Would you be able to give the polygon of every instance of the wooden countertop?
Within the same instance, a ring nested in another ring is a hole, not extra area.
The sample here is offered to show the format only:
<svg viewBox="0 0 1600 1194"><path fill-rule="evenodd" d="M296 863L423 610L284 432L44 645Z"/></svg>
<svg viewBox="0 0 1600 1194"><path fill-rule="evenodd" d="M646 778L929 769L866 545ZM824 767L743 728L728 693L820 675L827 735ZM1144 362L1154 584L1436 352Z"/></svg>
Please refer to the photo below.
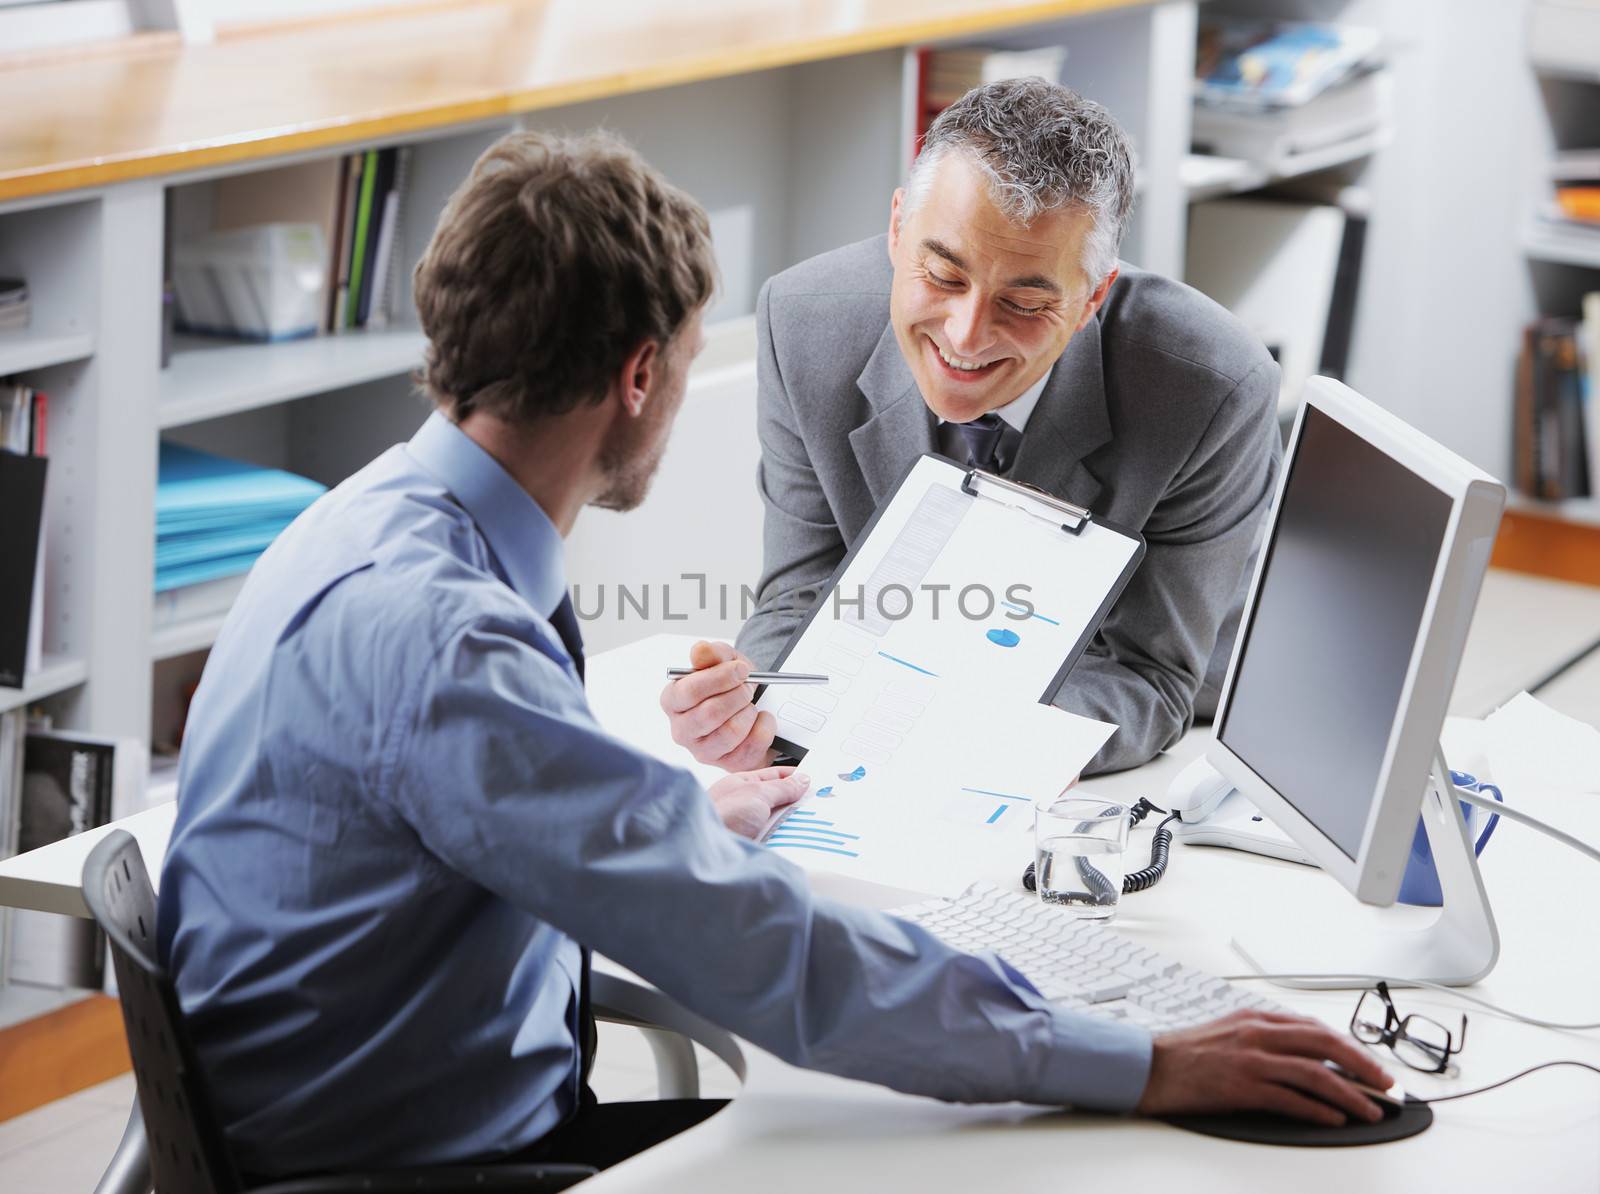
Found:
<svg viewBox="0 0 1600 1194"><path fill-rule="evenodd" d="M959 37L1146 2L1142 0L641 0L466 0L223 33L213 45L183 45L171 34L140 35L112 45L0 58L0 201L375 139L624 93L938 39Z"/></svg>

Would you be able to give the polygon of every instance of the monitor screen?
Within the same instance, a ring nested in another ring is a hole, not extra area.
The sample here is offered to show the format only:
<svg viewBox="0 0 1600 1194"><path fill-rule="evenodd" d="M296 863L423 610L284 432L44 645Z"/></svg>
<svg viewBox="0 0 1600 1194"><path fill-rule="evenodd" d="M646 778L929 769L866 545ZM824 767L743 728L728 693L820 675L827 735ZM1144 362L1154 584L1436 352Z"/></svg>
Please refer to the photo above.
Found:
<svg viewBox="0 0 1600 1194"><path fill-rule="evenodd" d="M1392 731L1452 509L1452 498L1320 410L1308 404L1294 452L1252 610L1240 633L1235 678L1216 730L1218 740L1353 860L1360 848Z"/></svg>

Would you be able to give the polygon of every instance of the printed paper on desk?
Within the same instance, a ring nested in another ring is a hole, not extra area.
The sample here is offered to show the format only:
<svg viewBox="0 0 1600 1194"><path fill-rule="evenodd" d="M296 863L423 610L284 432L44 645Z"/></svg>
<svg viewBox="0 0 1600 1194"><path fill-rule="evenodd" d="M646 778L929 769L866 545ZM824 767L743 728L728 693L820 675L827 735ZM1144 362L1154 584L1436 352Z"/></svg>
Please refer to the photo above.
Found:
<svg viewBox="0 0 1600 1194"><path fill-rule="evenodd" d="M1495 782L1511 800L1527 790L1581 794L1600 793L1600 729L1557 712L1524 691L1486 718L1487 752Z"/></svg>
<svg viewBox="0 0 1600 1194"><path fill-rule="evenodd" d="M828 686L766 688L757 704L775 714L780 743L804 751L829 740L852 746L866 764L886 758L884 741L909 714L909 702L920 692L948 689L960 694L964 708L999 699L1033 702L1050 698L1093 635L1142 556L1142 541L1133 533L1090 520L1077 535L1033 514L962 491L965 470L937 456L920 457L843 567L806 626L779 663L786 670L821 672L832 677ZM863 730L852 739L836 733L841 724L856 727L878 724L880 731Z"/></svg>
<svg viewBox="0 0 1600 1194"><path fill-rule="evenodd" d="M1021 868L1032 856L1032 803L1059 793L1093 757L1117 727L1036 703L1012 700L963 701L929 681L922 684L897 682L889 692L900 701L892 744L880 735L871 739L885 746L869 761L858 750L858 736L886 724L869 720L861 726L833 725L810 750L801 768L812 778L806 798L780 816L764 844L808 869L833 871L904 889L941 895L956 894L976 878Z"/></svg>

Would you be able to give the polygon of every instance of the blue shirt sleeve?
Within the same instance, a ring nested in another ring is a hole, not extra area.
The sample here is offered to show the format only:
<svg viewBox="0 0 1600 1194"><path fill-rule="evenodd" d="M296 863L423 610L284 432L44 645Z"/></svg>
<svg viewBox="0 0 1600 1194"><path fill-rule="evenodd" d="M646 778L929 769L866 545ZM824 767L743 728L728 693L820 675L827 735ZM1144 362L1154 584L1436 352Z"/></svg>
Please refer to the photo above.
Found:
<svg viewBox="0 0 1600 1194"><path fill-rule="evenodd" d="M959 953L913 924L815 896L799 867L726 831L696 779L609 736L594 721L575 682L512 620L480 615L448 636L426 673L411 678L383 748L377 786L442 863L643 977L682 1004L791 1063L955 1102L1019 1101L1127 1111L1137 1103L1148 1076L1152 1042L1146 1030L1055 1009L996 956Z"/></svg>

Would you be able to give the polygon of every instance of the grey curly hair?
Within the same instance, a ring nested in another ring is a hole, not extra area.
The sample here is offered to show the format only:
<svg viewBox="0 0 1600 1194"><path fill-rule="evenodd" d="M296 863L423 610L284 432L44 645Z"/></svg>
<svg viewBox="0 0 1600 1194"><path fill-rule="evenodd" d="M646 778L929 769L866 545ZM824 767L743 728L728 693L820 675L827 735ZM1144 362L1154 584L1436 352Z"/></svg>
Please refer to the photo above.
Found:
<svg viewBox="0 0 1600 1194"><path fill-rule="evenodd" d="M999 81L974 88L935 119L908 176L901 213L913 212L925 199L938 165L953 151L964 151L986 176L995 205L1011 220L1026 227L1041 213L1075 204L1089 212L1093 222L1084 244L1082 267L1093 285L1111 272L1132 210L1134 195L1134 154L1126 135L1104 107L1060 85L1034 77Z"/></svg>

